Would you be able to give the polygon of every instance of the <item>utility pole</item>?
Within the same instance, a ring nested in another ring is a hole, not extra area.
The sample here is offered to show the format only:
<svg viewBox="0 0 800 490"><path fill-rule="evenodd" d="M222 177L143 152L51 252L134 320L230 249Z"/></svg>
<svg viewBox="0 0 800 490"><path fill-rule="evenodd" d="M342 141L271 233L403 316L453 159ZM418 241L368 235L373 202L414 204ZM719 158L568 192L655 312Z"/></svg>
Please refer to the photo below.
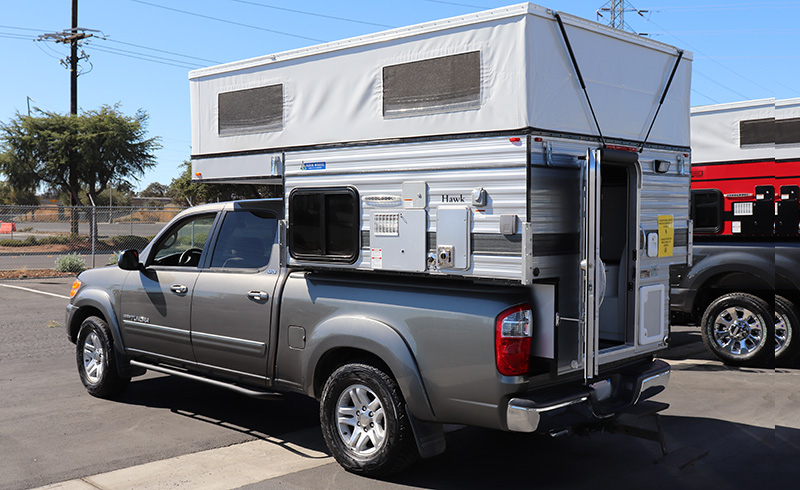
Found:
<svg viewBox="0 0 800 490"><path fill-rule="evenodd" d="M60 32L39 35L38 41L51 41L70 45L70 57L66 60L62 60L62 64L68 67L70 74L70 114L74 116L78 115L78 102L77 79L79 75L78 62L89 57L82 51L78 55L78 49L82 40L93 37L91 33L96 31L78 27L78 0L72 0L71 19L71 28ZM77 235L78 231L77 211L75 208L80 202L77 192L78 186L78 178L76 170L75 152L71 151L68 156L67 168L68 176L68 185L70 189L70 206L72 207L70 232Z"/></svg>
<svg viewBox="0 0 800 490"><path fill-rule="evenodd" d="M608 15L607 25L613 28L621 30L626 30L630 32L637 32L625 22L624 17L625 12L634 12L643 17L645 13L649 13L649 10L641 10L636 8L629 2L625 0L609 0L601 7L596 12L598 23L607 16L602 14Z"/></svg>

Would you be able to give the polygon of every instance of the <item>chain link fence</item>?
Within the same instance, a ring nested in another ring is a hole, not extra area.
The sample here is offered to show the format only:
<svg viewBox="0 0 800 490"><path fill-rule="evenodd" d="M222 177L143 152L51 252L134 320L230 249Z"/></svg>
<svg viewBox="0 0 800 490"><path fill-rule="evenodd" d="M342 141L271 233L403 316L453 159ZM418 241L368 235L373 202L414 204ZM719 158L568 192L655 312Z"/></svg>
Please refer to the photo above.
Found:
<svg viewBox="0 0 800 490"><path fill-rule="evenodd" d="M0 210L0 270L20 270L53 269L58 258L67 255L77 254L85 260L87 267L100 267L114 261L119 251L132 248L141 250L162 227L184 208L174 207L75 207L52 205L33 206L1 205Z"/></svg>

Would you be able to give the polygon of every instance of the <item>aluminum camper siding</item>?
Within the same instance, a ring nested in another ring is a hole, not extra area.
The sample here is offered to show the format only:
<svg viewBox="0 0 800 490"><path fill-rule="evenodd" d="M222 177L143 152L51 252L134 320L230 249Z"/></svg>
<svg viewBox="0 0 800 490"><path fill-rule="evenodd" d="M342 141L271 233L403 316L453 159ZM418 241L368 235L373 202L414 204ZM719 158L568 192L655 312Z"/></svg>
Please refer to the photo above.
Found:
<svg viewBox="0 0 800 490"><path fill-rule="evenodd" d="M501 235L499 227L500 215L517 215L520 224L526 220L526 156L525 134L519 143L511 143L508 137L478 138L352 147L285 153L285 192L287 196L297 187L355 187L361 198L362 252L356 264L341 267L371 270L369 234L372 207L363 203L364 196L400 196L403 182L426 182L428 187L427 209L428 213L427 236L416 238L435 243L438 219L437 210L442 206L457 204L471 206L471 191L482 186L488 194L488 205L472 213L472 266L466 270L449 270L448 275L504 279L517 282L521 281L521 236L508 237ZM310 168L318 168L324 165L324 169L303 170L306 163L316 163ZM291 213L287 199L287 217ZM397 207L384 209L403 209L399 202ZM303 264L292 259L294 265Z"/></svg>

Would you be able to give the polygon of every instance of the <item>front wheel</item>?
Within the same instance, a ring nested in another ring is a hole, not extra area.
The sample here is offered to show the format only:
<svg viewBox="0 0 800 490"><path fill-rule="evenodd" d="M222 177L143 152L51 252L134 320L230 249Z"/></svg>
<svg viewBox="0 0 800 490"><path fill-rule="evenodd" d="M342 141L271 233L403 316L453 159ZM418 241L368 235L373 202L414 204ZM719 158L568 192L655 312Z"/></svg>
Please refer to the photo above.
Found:
<svg viewBox="0 0 800 490"><path fill-rule="evenodd" d="M759 364L773 358L772 340L774 328L770 307L765 301L756 296L744 293L731 293L720 297L711 303L706 310L701 323L702 335L705 344L709 351L726 364L735 365Z"/></svg>
<svg viewBox="0 0 800 490"><path fill-rule="evenodd" d="M800 338L797 337L798 318L794 304L789 300L781 296L775 295L775 360L781 364L790 363L798 353L800 346Z"/></svg>
<svg viewBox="0 0 800 490"><path fill-rule="evenodd" d="M113 340L107 324L103 319L92 315L82 322L76 344L76 356L79 374L82 382L89 393L94 396L101 398L112 398L123 392L128 386L130 379L121 377L117 372L115 358L116 353L113 347Z"/></svg>
<svg viewBox="0 0 800 490"><path fill-rule="evenodd" d="M347 364L334 371L326 382L322 393L320 418L323 435L328 447L338 463L348 471L369 476L384 476L401 471L416 461L419 456L411 426L399 388L392 378L373 366L362 364Z"/></svg>

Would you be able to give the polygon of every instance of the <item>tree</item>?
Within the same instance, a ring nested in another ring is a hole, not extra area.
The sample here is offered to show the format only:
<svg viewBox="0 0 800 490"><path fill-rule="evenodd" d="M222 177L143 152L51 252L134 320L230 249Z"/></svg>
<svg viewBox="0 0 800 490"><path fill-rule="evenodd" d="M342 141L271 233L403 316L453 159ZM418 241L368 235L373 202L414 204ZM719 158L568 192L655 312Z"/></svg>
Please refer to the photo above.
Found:
<svg viewBox="0 0 800 490"><path fill-rule="evenodd" d="M0 205L35 205L40 204L35 192L25 189L15 189L10 185L4 182L0 182Z"/></svg>
<svg viewBox="0 0 800 490"><path fill-rule="evenodd" d="M174 201L184 204L196 205L201 203L225 201L243 199L254 199L280 196L281 186L272 185L235 184L201 183L192 180L191 162L186 161L181 164L179 168L183 168L179 177L172 180L169 189L169 195Z"/></svg>
<svg viewBox="0 0 800 490"><path fill-rule="evenodd" d="M113 106L104 105L99 109L76 116L38 110L36 117L17 113L8 124L0 124L0 172L6 175L9 183L14 189L33 190L43 184L68 194L72 206L80 205L82 187L94 199L113 181L115 185L130 184L155 164L154 151L160 148L157 138L146 138L147 114L140 109L134 117L121 114L118 104ZM78 231L76 214L72 213L71 230L75 235Z"/></svg>
<svg viewBox="0 0 800 490"><path fill-rule="evenodd" d="M169 190L169 186L162 184L158 182L154 182L149 184L146 188L139 192L139 197L166 197Z"/></svg>

